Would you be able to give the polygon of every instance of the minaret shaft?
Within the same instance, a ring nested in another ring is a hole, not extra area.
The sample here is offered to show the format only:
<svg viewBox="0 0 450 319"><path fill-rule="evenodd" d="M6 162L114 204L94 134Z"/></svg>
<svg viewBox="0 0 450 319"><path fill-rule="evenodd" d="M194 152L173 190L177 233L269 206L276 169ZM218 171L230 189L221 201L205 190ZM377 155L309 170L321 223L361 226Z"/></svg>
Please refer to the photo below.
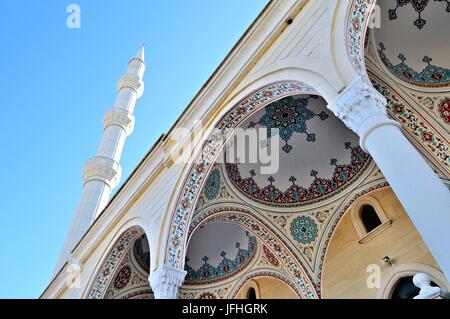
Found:
<svg viewBox="0 0 450 319"><path fill-rule="evenodd" d="M114 106L107 111L103 119L104 133L99 147L95 156L88 160L85 166L83 174L84 182L83 191L73 220L63 248L59 257L55 273L56 274L65 263L71 259L71 252L86 232L90 226L107 205L111 192L118 185L121 175L121 168L119 164L126 138L134 129L134 110L137 99L142 95L144 86L142 79L145 71L144 54L143 46L138 54L130 60L127 71L118 82L118 94Z"/></svg>

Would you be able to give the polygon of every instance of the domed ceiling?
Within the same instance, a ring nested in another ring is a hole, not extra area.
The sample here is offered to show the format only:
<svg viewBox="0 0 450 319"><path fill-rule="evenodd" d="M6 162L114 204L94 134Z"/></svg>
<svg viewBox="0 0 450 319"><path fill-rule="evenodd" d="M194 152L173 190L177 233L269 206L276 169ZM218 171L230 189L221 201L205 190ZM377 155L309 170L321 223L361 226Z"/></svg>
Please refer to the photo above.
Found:
<svg viewBox="0 0 450 319"><path fill-rule="evenodd" d="M387 68L399 79L410 84L423 87L447 87L450 83L450 40L449 36L450 30L450 0L385 0L376 2L381 6L381 28L375 28L374 39L380 59Z"/></svg>
<svg viewBox="0 0 450 319"><path fill-rule="evenodd" d="M216 224L212 223L199 227L193 234L189 242L187 253L185 268L187 272L184 285L201 285L224 280L236 274L249 265L254 258L257 249L255 237L250 235L245 229L238 225L232 224Z"/></svg>
<svg viewBox="0 0 450 319"><path fill-rule="evenodd" d="M253 163L244 163L236 155L232 161L226 154L227 162L225 163L228 180L237 193L243 194L242 198L257 204L264 204L273 207L295 207L309 204L329 197L338 192L354 180L365 168L369 160L368 154L364 153L360 147L358 137L327 109L325 100L321 97L308 95L299 95L286 97L267 106L253 115L242 124L242 128L279 128L279 135L272 136L268 130L265 137L267 145L277 145L271 144L273 139L279 139L279 149L272 156L277 155L279 160L279 166L274 174L265 174L261 167L268 166L260 161Z"/></svg>

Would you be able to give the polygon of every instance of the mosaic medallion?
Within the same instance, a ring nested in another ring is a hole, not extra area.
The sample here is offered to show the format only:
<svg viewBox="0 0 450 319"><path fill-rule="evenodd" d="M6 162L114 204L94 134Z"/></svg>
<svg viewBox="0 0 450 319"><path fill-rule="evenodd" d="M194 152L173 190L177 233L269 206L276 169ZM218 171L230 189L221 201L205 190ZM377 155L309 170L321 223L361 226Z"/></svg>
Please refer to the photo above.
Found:
<svg viewBox="0 0 450 319"><path fill-rule="evenodd" d="M209 175L205 185L205 196L206 196L208 200L212 200L216 198L219 193L220 189L220 173L218 169L214 169Z"/></svg>
<svg viewBox="0 0 450 319"><path fill-rule="evenodd" d="M267 139L272 136L271 129L278 129L280 137L286 144L282 148L284 152L288 153L292 150L292 146L288 144L288 142L294 133L298 133L305 134L308 142L315 142L316 138L316 135L307 131L307 127L306 122L317 116L322 120L328 119L328 115L325 111L318 114L307 108L310 99L316 99L319 97L311 95L310 97L295 99L291 96L284 98L265 107L265 114L260 118L258 122L251 122L248 127L255 127L256 123L267 128Z"/></svg>
<svg viewBox="0 0 450 319"><path fill-rule="evenodd" d="M315 223L312 219L306 216L299 216L292 222L290 230L291 230L291 233L295 240L302 244L307 244L312 242L316 239L318 231L317 225Z"/></svg>
<svg viewBox="0 0 450 319"><path fill-rule="evenodd" d="M131 278L132 269L128 266L124 266L117 274L114 280L114 284L115 288L120 289L124 288L129 282Z"/></svg>

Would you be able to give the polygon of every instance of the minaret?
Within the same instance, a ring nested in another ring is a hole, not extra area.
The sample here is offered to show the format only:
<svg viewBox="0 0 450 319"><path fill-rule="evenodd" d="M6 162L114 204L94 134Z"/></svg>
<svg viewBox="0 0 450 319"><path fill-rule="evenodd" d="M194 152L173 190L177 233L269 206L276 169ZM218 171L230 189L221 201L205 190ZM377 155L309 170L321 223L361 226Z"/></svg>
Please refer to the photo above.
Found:
<svg viewBox="0 0 450 319"><path fill-rule="evenodd" d="M55 275L67 261L71 259L71 252L88 229L107 204L112 190L118 185L121 175L121 167L119 163L126 137L132 133L135 119L133 114L136 101L142 94L144 89L143 76L145 69L143 45L138 54L129 61L127 72L122 76L117 85L118 93L114 106L107 111L103 119L104 131L103 137L96 155L86 162L83 173L84 185L82 195L63 248L60 254L55 271Z"/></svg>

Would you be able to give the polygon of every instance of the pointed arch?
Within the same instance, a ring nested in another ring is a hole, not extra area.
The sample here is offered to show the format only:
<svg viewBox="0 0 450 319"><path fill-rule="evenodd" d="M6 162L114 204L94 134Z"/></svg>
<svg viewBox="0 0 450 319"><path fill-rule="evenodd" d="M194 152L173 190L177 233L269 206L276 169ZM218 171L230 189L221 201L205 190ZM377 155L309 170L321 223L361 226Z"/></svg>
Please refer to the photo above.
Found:
<svg viewBox="0 0 450 319"><path fill-rule="evenodd" d="M189 230L188 239L200 225L207 223L234 223L239 225L246 229L254 235L269 249L272 254L278 258L290 274L292 279L290 285L295 287L295 291L304 299L313 299L320 298L320 289L311 279L301 263L290 250L285 242L280 238L276 234L270 226L253 214L250 210L238 207L225 206L202 210L201 212L196 214L193 218Z"/></svg>
<svg viewBox="0 0 450 319"><path fill-rule="evenodd" d="M92 283L87 286L88 287L85 298L90 299L100 299L104 298L108 288L119 269L119 267L137 239L138 239L147 234L146 233L143 227L136 224L132 226L128 226L125 231L121 232L119 236L112 241L113 243L110 247L106 256L102 258L92 280Z"/></svg>
<svg viewBox="0 0 450 319"><path fill-rule="evenodd" d="M235 299L237 295L240 291L248 282L260 277L269 277L284 283L302 300L302 296L295 285L293 285L289 277L282 273L278 271L271 269L256 269L258 270L251 271L240 279L234 286L229 294L228 299ZM257 284L251 285L248 287L255 287L253 286Z"/></svg>
<svg viewBox="0 0 450 319"><path fill-rule="evenodd" d="M175 206L171 212L165 256L165 263L172 267L182 269L184 268L184 261L186 252L187 232L197 199L202 188L205 182L205 178L211 169L225 142L231 135L234 128L244 121L252 114L265 106L286 96L298 94L318 94L316 90L310 86L302 82L296 81L284 81L271 84L255 91L236 104L214 125L216 129L208 136L203 144L201 149L190 168L186 178L177 197Z"/></svg>

